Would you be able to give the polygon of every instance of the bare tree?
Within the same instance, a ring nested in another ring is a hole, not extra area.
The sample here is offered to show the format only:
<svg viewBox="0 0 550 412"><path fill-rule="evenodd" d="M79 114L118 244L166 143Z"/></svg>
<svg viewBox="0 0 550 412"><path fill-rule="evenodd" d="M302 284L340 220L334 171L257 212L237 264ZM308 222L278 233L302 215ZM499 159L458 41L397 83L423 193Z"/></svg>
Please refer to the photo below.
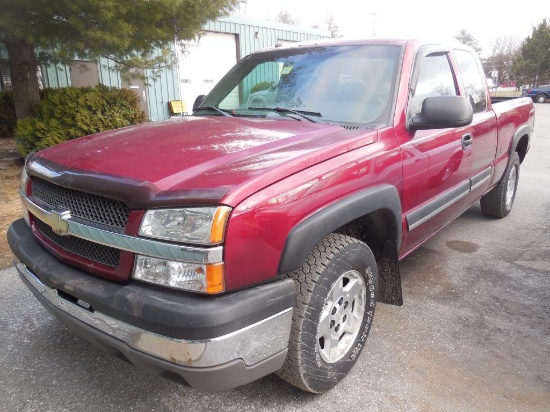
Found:
<svg viewBox="0 0 550 412"><path fill-rule="evenodd" d="M294 17L288 10L284 10L286 11L280 11L275 20L276 21L281 23L294 25L298 25L301 23L299 19Z"/></svg>
<svg viewBox="0 0 550 412"><path fill-rule="evenodd" d="M484 69L487 75L491 70L497 70L499 73L499 77L504 80L516 80L516 82L521 80L517 74L512 72L512 61L519 55L521 46L521 41L519 38L511 36L500 36L490 42L490 55L482 60Z"/></svg>
<svg viewBox="0 0 550 412"><path fill-rule="evenodd" d="M329 13L326 17L325 21L324 22L315 24L311 26L313 28L330 32L330 36L331 38L335 38L342 37L342 35L340 35L340 31L339 27L336 23L332 13Z"/></svg>
<svg viewBox="0 0 550 412"><path fill-rule="evenodd" d="M334 17L332 13L329 13L327 16L325 21L327 29L330 33L331 38L336 38L342 36L338 33L340 32L339 26L336 23Z"/></svg>
<svg viewBox="0 0 550 412"><path fill-rule="evenodd" d="M503 55L514 56L519 52L521 45L521 41L518 37L510 36L500 36L490 42L491 54L492 56Z"/></svg>

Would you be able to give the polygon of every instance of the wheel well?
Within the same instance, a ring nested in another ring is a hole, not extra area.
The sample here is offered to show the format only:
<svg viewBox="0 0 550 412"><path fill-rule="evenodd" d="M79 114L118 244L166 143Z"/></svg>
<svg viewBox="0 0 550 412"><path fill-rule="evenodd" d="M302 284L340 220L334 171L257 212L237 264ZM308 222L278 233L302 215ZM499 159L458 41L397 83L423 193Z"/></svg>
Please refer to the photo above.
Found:
<svg viewBox="0 0 550 412"><path fill-rule="evenodd" d="M367 244L378 261L385 247L387 240L390 240L397 244L397 229L394 215L389 209L380 209L358 218L335 230L335 232L347 235L358 239Z"/></svg>
<svg viewBox="0 0 550 412"><path fill-rule="evenodd" d="M299 269L304 263L316 244L331 233L339 233L351 236L362 241L368 245L375 257L378 265L379 289L379 298L380 302L402 305L401 286L398 263L398 253L401 237L401 204L398 192L395 186L382 184L352 194L318 211L305 219L293 228L288 235L284 246L277 272L281 274Z"/></svg>
<svg viewBox="0 0 550 412"><path fill-rule="evenodd" d="M524 162L523 161L527 152L528 144L529 139L527 135L523 135L520 139L516 147L516 152L518 153L520 160L520 162Z"/></svg>
<svg viewBox="0 0 550 412"><path fill-rule="evenodd" d="M398 258L398 229L394 214L389 209L379 209L356 219L337 229L335 232L356 238L366 243L373 253L377 262L378 270L378 298L379 302L401 306L403 302L401 283Z"/></svg>

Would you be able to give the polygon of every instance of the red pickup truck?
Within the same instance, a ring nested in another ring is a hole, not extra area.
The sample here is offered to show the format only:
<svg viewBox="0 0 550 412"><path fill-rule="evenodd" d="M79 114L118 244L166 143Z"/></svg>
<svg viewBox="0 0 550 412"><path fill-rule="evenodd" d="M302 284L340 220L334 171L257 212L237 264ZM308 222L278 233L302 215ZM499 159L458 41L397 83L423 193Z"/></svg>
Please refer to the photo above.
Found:
<svg viewBox="0 0 550 412"><path fill-rule="evenodd" d="M223 78L207 97L200 97L192 116L86 136L36 153L27 159L20 187L26 217L13 223L7 235L22 280L46 308L65 325L94 344L148 372L201 389L218 390L244 384L273 372L305 391L324 392L348 374L365 345L377 302L402 305L399 262L480 199L483 214L500 219L510 212L516 195L520 166L528 151L534 123L533 101L521 98L491 105L479 59L468 46L378 39L361 41L329 41L274 48L248 55ZM262 93L264 102L249 98L253 87L259 83L274 85Z"/></svg>

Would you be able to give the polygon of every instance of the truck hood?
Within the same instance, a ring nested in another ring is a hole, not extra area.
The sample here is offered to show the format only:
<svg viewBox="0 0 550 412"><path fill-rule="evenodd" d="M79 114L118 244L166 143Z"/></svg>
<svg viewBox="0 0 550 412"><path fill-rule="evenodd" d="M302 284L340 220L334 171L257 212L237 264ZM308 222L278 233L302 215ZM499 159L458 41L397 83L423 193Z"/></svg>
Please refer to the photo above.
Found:
<svg viewBox="0 0 550 412"><path fill-rule="evenodd" d="M233 206L260 189L301 170L350 150L375 142L377 138L376 130L348 130L340 126L291 120L222 117L218 116L190 116L174 120L129 127L79 138L39 152L29 161L28 172L63 186L124 201L132 208L141 209L153 207L193 204L226 204Z"/></svg>

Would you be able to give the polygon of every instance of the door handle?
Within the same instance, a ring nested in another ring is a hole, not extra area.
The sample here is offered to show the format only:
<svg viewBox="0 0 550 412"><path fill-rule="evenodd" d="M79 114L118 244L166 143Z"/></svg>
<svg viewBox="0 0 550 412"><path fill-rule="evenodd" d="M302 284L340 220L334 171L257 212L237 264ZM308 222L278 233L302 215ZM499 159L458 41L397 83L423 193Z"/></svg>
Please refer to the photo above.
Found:
<svg viewBox="0 0 550 412"><path fill-rule="evenodd" d="M462 139L462 147L464 150L470 147L473 143L473 138L472 134L468 133L464 135L463 134L461 141Z"/></svg>

